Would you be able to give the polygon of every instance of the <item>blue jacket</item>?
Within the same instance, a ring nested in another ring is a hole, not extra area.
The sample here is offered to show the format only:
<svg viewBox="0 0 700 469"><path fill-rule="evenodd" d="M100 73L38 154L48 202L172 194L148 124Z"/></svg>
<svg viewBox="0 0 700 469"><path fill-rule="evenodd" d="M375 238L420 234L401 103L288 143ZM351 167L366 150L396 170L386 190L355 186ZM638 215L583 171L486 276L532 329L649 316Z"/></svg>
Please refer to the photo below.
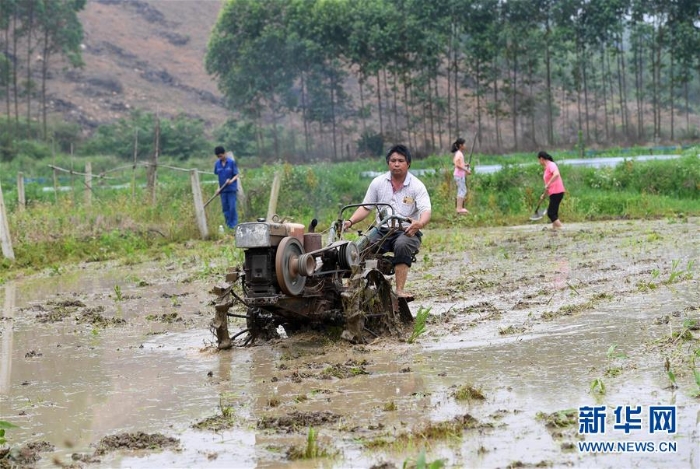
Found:
<svg viewBox="0 0 700 469"><path fill-rule="evenodd" d="M214 174L218 175L219 183L220 188L227 180L232 178L238 174L237 164L231 157L227 157L223 165L220 160L217 159L214 166ZM234 182L225 187L221 192L237 192L237 181Z"/></svg>

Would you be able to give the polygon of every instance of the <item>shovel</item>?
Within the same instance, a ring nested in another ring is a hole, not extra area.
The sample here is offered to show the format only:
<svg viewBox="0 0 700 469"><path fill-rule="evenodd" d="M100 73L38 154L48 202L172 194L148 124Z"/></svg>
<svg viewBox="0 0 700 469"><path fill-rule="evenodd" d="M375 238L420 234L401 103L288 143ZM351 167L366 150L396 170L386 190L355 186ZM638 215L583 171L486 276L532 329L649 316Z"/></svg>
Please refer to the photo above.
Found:
<svg viewBox="0 0 700 469"><path fill-rule="evenodd" d="M239 175L237 175L228 182L220 187L212 197L204 204L203 208L206 208L221 192L227 185L237 180Z"/></svg>
<svg viewBox="0 0 700 469"><path fill-rule="evenodd" d="M534 214L530 217L530 221L535 221L540 220L544 216L546 212L546 208L539 209L545 196L545 192L543 192L539 199L539 201L534 211Z"/></svg>

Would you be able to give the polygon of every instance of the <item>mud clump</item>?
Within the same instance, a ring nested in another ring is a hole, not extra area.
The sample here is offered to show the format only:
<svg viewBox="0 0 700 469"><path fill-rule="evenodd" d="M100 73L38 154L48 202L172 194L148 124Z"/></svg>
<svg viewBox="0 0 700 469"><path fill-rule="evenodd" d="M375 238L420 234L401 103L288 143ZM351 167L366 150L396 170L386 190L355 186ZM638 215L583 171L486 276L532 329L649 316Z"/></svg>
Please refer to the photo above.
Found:
<svg viewBox="0 0 700 469"><path fill-rule="evenodd" d="M164 313L160 315L155 315L151 314L146 316L146 320L171 324L177 322L182 322L183 318L179 316L179 314L175 312L171 313Z"/></svg>
<svg viewBox="0 0 700 469"><path fill-rule="evenodd" d="M36 316L37 321L41 323L50 323L59 322L70 316L81 308L85 308L85 304L78 300L70 300L51 301L47 303L47 308L41 305L34 306L31 309L35 311L41 311Z"/></svg>
<svg viewBox="0 0 700 469"><path fill-rule="evenodd" d="M171 437L167 437L159 433L151 434L147 434L143 432L135 433L123 433L104 437L98 444L94 454L97 455L103 455L108 452L122 449L133 450L156 450L166 448L174 448L179 446L180 440Z"/></svg>
<svg viewBox="0 0 700 469"><path fill-rule="evenodd" d="M192 429L193 428L200 430L206 430L216 432L218 432L232 428L235 424L234 419L229 415L217 415L205 419L192 425Z"/></svg>
<svg viewBox="0 0 700 469"><path fill-rule="evenodd" d="M125 320L121 318L107 318L100 314L105 309L99 306L98 308L88 309L83 312L78 316L76 318L77 323L82 324L90 324L94 326L105 328L109 326L117 326L126 324Z"/></svg>
<svg viewBox="0 0 700 469"><path fill-rule="evenodd" d="M311 412L307 413L295 411L285 416L277 417L264 417L259 420L257 426L260 429L275 429L279 431L285 431L288 433L305 429L311 426L315 427L336 422L341 418L341 416L328 411Z"/></svg>
<svg viewBox="0 0 700 469"><path fill-rule="evenodd" d="M28 443L18 448L0 448L0 469L7 469L21 467L34 467L35 463L42 458L39 453L51 451L55 449L51 443L43 441Z"/></svg>
<svg viewBox="0 0 700 469"><path fill-rule="evenodd" d="M537 419L544 421L546 427L550 429L562 428L574 426L578 424L578 409L568 409L566 410L558 411L547 414L540 411L537 415Z"/></svg>
<svg viewBox="0 0 700 469"><path fill-rule="evenodd" d="M359 362L352 359L343 364L335 364L325 369L320 373L319 378L324 379L333 379L331 378L345 379L360 375L365 375L370 374L364 367L369 363L365 360Z"/></svg>

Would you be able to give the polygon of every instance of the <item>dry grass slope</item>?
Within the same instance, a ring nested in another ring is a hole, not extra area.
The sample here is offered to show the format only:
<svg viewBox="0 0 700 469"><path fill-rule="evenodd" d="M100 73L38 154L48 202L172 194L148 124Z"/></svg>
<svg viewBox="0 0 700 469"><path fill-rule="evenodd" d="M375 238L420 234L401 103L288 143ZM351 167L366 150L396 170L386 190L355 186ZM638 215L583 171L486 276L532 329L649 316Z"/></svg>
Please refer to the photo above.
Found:
<svg viewBox="0 0 700 469"><path fill-rule="evenodd" d="M128 115L132 109L141 109L167 116L173 116L180 113L203 119L210 129L220 124L229 116L223 105L223 98L214 81L205 71L204 64L207 42L221 6L221 0L89 0L80 16L85 32L83 54L85 67L78 70L67 70L54 74L48 85L54 112L62 114L66 119L88 127L94 127Z"/></svg>

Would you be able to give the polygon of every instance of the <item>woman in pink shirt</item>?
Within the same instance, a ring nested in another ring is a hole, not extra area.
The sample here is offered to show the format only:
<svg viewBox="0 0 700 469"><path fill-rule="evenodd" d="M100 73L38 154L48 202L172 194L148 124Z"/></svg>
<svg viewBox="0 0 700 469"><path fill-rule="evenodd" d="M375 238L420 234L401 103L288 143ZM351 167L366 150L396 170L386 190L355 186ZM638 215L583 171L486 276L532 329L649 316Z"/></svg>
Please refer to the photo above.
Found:
<svg viewBox="0 0 700 469"><path fill-rule="evenodd" d="M563 182L557 166L554 162L553 158L547 152L539 151L538 156L539 164L544 167L543 181L544 179L545 190L549 196L549 205L547 210L547 214L552 223L552 229L557 230L562 228L563 226L558 216L558 212L560 204L564 196L565 190Z"/></svg>
<svg viewBox="0 0 700 469"><path fill-rule="evenodd" d="M467 195L466 176L472 173L469 164L465 164L463 152L466 143L464 138L459 138L453 143L451 151L454 155L453 158L454 170L453 174L457 187L456 210L457 214L469 214L468 210L464 208L464 203Z"/></svg>

